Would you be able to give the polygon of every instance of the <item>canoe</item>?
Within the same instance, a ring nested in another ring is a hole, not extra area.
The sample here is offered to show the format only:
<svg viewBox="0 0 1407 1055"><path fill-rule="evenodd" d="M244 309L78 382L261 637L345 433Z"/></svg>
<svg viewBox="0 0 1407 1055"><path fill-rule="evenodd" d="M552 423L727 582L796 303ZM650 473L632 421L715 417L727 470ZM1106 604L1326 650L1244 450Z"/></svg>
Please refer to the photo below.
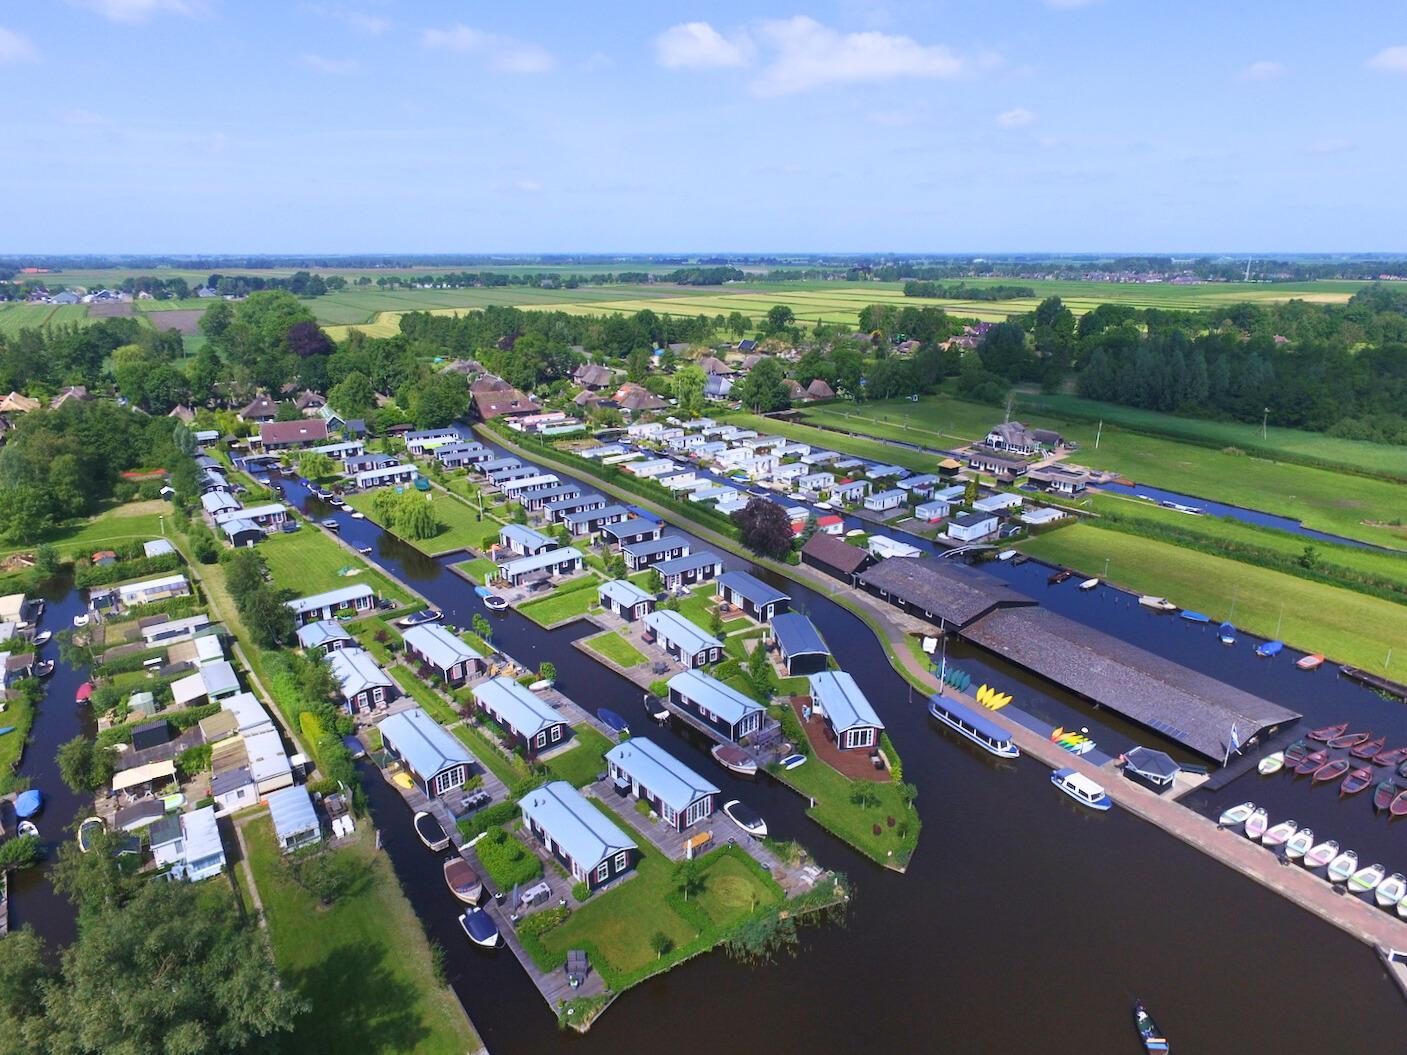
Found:
<svg viewBox="0 0 1407 1055"><path fill-rule="evenodd" d="M1407 814L1407 791L1401 791L1393 800L1389 808L1390 816L1395 817Z"/></svg>
<svg viewBox="0 0 1407 1055"><path fill-rule="evenodd" d="M1407 758L1407 747L1397 747L1382 751L1373 756L1374 765L1396 768Z"/></svg>
<svg viewBox="0 0 1407 1055"><path fill-rule="evenodd" d="M1309 739L1321 742L1327 742L1341 735L1347 731L1348 723L1344 723L1324 727L1312 731L1307 734Z"/></svg>
<svg viewBox="0 0 1407 1055"><path fill-rule="evenodd" d="M1400 790L1394 780L1388 779L1379 783L1375 789L1373 799L1373 807L1379 811L1388 809Z"/></svg>
<svg viewBox="0 0 1407 1055"><path fill-rule="evenodd" d="M1256 808L1254 803L1249 801L1227 809L1220 815L1219 824L1225 827L1233 827L1241 825L1249 818Z"/></svg>
<svg viewBox="0 0 1407 1055"><path fill-rule="evenodd" d="M46 644L52 637L52 631L46 630L36 635L33 639L33 642L36 647Z"/></svg>
<svg viewBox="0 0 1407 1055"><path fill-rule="evenodd" d="M1323 750L1317 750L1307 755L1300 763L1295 766L1295 774L1306 775L1313 772L1322 766L1328 760L1328 753Z"/></svg>
<svg viewBox="0 0 1407 1055"><path fill-rule="evenodd" d="M1308 852L1313 845L1314 835L1313 830L1309 828L1301 828L1285 843L1285 856L1290 859L1301 858Z"/></svg>
<svg viewBox="0 0 1407 1055"><path fill-rule="evenodd" d="M1280 771L1284 766L1286 759L1284 752L1276 752L1261 759L1258 764L1258 770L1261 775L1271 775Z"/></svg>
<svg viewBox="0 0 1407 1055"><path fill-rule="evenodd" d="M1310 748L1306 740L1301 739L1294 742L1284 752L1284 760L1287 765L1295 766L1308 755Z"/></svg>
<svg viewBox="0 0 1407 1055"><path fill-rule="evenodd" d="M1358 869L1358 859L1355 851L1348 850L1339 854L1330 864L1328 868L1328 878L1333 883L1346 882Z"/></svg>
<svg viewBox="0 0 1407 1055"><path fill-rule="evenodd" d="M1059 584L1064 582L1073 577L1074 572L1068 569L1061 569L1051 574L1048 578L1048 584ZM998 559L1002 559L1000 555Z"/></svg>
<svg viewBox="0 0 1407 1055"><path fill-rule="evenodd" d="M1347 733L1330 740L1328 746L1332 749L1345 749L1355 747L1368 741L1373 734L1369 731Z"/></svg>
<svg viewBox="0 0 1407 1055"><path fill-rule="evenodd" d="M1303 670L1314 670L1323 664L1325 660L1324 654L1307 654L1299 659L1296 663L1297 668Z"/></svg>
<svg viewBox="0 0 1407 1055"><path fill-rule="evenodd" d="M1325 866L1337 856L1339 849L1339 843L1334 840L1328 840L1314 846L1305 854L1303 860L1306 868L1315 868Z"/></svg>
<svg viewBox="0 0 1407 1055"><path fill-rule="evenodd" d="M1236 631L1234 625L1228 622L1222 622L1218 629L1218 638L1223 645L1234 645L1236 638Z"/></svg>
<svg viewBox="0 0 1407 1055"><path fill-rule="evenodd" d="M544 691L553 687L555 683L555 679L540 679L531 683L528 687L530 691Z"/></svg>
<svg viewBox="0 0 1407 1055"><path fill-rule="evenodd" d="M424 845L433 852L439 852L448 847L450 841L449 837L438 820L431 813L419 811L414 814L413 823L417 835Z"/></svg>
<svg viewBox="0 0 1407 1055"><path fill-rule="evenodd" d="M1384 908L1393 908L1407 896L1407 877L1400 873L1394 873L1379 884L1375 892L1375 901Z"/></svg>
<svg viewBox="0 0 1407 1055"><path fill-rule="evenodd" d="M1340 785L1340 792L1341 796L1351 795L1359 793L1366 789L1372 782L1373 772L1370 767L1359 767L1350 772Z"/></svg>
<svg viewBox="0 0 1407 1055"><path fill-rule="evenodd" d="M1210 623L1210 617L1203 613L1191 610L1184 609L1180 614L1180 618L1190 622L1199 623Z"/></svg>
<svg viewBox="0 0 1407 1055"><path fill-rule="evenodd" d="M1267 658L1276 656L1284 649L1284 642L1276 640L1265 642L1256 648L1256 655Z"/></svg>
<svg viewBox="0 0 1407 1055"><path fill-rule="evenodd" d="M1351 891L1358 893L1367 893L1375 890L1382 881L1385 875L1385 867L1379 863L1374 863L1353 873L1346 883Z"/></svg>
<svg viewBox="0 0 1407 1055"><path fill-rule="evenodd" d="M1397 775L1407 780L1407 760L1405 760L1397 766Z"/></svg>
<svg viewBox="0 0 1407 1055"><path fill-rule="evenodd" d="M1298 832L1298 823L1293 820L1287 820L1268 829L1262 839L1262 844L1268 847L1281 846Z"/></svg>
<svg viewBox="0 0 1407 1055"><path fill-rule="evenodd" d="M1244 831L1247 837L1254 841L1258 841L1264 834L1268 827L1268 814L1264 808L1257 807L1246 822Z"/></svg>
<svg viewBox="0 0 1407 1055"><path fill-rule="evenodd" d="M465 904L476 905L480 899L483 889L482 881L462 857L454 856L445 860L443 864L443 874L447 885L456 898Z"/></svg>
<svg viewBox="0 0 1407 1055"><path fill-rule="evenodd" d="M1315 770L1312 776L1312 783L1321 783L1335 780L1343 776L1350 767L1350 762L1346 759L1336 759L1325 763Z"/></svg>
<svg viewBox="0 0 1407 1055"><path fill-rule="evenodd" d="M1369 740L1351 749L1350 753L1352 757L1366 760L1370 760L1383 750L1386 742L1386 736Z"/></svg>
<svg viewBox="0 0 1407 1055"><path fill-rule="evenodd" d="M1078 589L1085 591L1093 589L1099 585L1100 580L1097 578L1091 578L1083 581L1079 584Z"/></svg>

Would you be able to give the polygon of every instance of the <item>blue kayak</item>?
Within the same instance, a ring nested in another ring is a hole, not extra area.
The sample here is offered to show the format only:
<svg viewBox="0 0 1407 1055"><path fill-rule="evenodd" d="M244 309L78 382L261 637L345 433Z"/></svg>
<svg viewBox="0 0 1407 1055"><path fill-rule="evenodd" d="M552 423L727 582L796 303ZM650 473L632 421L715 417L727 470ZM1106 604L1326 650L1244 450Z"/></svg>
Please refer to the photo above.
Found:
<svg viewBox="0 0 1407 1055"><path fill-rule="evenodd" d="M23 819L31 817L38 813L42 807L43 801L41 793L37 790L31 789L22 792L17 796L14 806L17 817Z"/></svg>
<svg viewBox="0 0 1407 1055"><path fill-rule="evenodd" d="M13 732L15 727L0 727L0 736Z"/></svg>

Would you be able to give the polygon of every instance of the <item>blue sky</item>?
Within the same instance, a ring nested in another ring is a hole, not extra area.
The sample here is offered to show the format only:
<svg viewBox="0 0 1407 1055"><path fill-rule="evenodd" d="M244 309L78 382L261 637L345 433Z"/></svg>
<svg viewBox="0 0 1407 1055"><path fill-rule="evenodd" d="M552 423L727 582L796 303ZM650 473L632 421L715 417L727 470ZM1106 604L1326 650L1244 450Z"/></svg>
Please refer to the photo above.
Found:
<svg viewBox="0 0 1407 1055"><path fill-rule="evenodd" d="M1407 199L1397 188L1407 161L1407 23L1396 4L1364 2L1345 10L1298 2L1152 4L1141 0L988 0L984 2L611 4L256 0L51 0L0 6L1 198L6 204L0 252L164 252L1087 251L1390 251L1406 249Z"/></svg>

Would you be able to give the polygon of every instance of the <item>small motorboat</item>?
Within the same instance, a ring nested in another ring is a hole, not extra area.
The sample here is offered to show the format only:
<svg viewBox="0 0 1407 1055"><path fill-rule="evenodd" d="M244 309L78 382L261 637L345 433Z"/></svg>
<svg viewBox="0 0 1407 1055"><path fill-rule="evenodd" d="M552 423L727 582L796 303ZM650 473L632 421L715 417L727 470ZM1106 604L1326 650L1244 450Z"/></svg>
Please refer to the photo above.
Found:
<svg viewBox="0 0 1407 1055"><path fill-rule="evenodd" d="M755 758L743 748L731 743L717 744L711 750L711 755L719 764L733 772L748 776L755 775L758 767Z"/></svg>
<svg viewBox="0 0 1407 1055"><path fill-rule="evenodd" d="M1244 823L1252 814L1256 808L1254 803L1249 801L1225 810L1220 816L1219 823L1222 827L1237 827Z"/></svg>
<svg viewBox="0 0 1407 1055"><path fill-rule="evenodd" d="M442 612L434 609L426 609L407 616L398 621L398 625L405 627L412 627L437 621L442 618Z"/></svg>
<svg viewBox="0 0 1407 1055"><path fill-rule="evenodd" d="M327 518L320 521L321 526L331 531L340 531L340 526L337 520L333 518Z"/></svg>
<svg viewBox="0 0 1407 1055"><path fill-rule="evenodd" d="M1372 783L1373 773L1371 767L1360 767L1351 771L1344 779L1340 786L1340 792L1341 796L1353 795L1362 792Z"/></svg>
<svg viewBox="0 0 1407 1055"><path fill-rule="evenodd" d="M1407 877L1400 873L1394 873L1379 884L1375 892L1375 901L1382 907L1389 909L1393 908L1407 896Z"/></svg>
<svg viewBox="0 0 1407 1055"><path fill-rule="evenodd" d="M485 608L491 611L501 611L506 610L509 606L509 602L501 596L491 594L483 598L483 603Z"/></svg>
<svg viewBox="0 0 1407 1055"><path fill-rule="evenodd" d="M1393 768L1400 766L1407 758L1407 747L1398 747L1382 751L1372 757L1375 765Z"/></svg>
<svg viewBox="0 0 1407 1055"><path fill-rule="evenodd" d="M1265 658L1270 658L1279 654L1284 649L1284 642L1277 640L1263 642L1255 651L1256 655Z"/></svg>
<svg viewBox="0 0 1407 1055"><path fill-rule="evenodd" d="M1374 790L1373 803L1374 808L1379 811L1388 809L1401 790L1391 778L1379 783Z"/></svg>
<svg viewBox="0 0 1407 1055"><path fill-rule="evenodd" d="M1000 561L1009 561L1017 555L1017 551L1008 549L998 553L997 558Z"/></svg>
<svg viewBox="0 0 1407 1055"><path fill-rule="evenodd" d="M1258 772L1262 775L1273 775L1282 769L1286 761L1285 752L1276 752L1261 759L1258 764Z"/></svg>
<svg viewBox="0 0 1407 1055"><path fill-rule="evenodd" d="M1407 815L1407 790L1398 793L1390 805L1389 812L1391 817L1396 817Z"/></svg>
<svg viewBox="0 0 1407 1055"><path fill-rule="evenodd" d="M52 637L52 631L46 630L36 635L33 639L33 643L36 647L40 647L47 643Z"/></svg>
<svg viewBox="0 0 1407 1055"><path fill-rule="evenodd" d="M1236 640L1236 630L1233 624L1229 622L1222 622L1218 629L1218 640L1225 645L1233 645Z"/></svg>
<svg viewBox="0 0 1407 1055"><path fill-rule="evenodd" d="M1312 670L1316 669L1324 663L1326 657L1322 654L1315 653L1305 655L1296 661L1296 667L1301 670Z"/></svg>
<svg viewBox="0 0 1407 1055"><path fill-rule="evenodd" d="M1081 582L1078 587L1079 590L1084 591L1092 590L1098 586L1101 581L1097 578L1090 578Z"/></svg>
<svg viewBox="0 0 1407 1055"><path fill-rule="evenodd" d="M1339 853L1339 843L1334 840L1327 840L1312 847L1303 857L1303 862L1306 868L1315 868L1327 866Z"/></svg>
<svg viewBox="0 0 1407 1055"><path fill-rule="evenodd" d="M88 701L94 691L94 687L91 682L85 681L77 689L75 695L75 702L80 704Z"/></svg>
<svg viewBox="0 0 1407 1055"><path fill-rule="evenodd" d="M1352 757L1364 760L1371 760L1385 748L1386 736L1369 740L1351 749L1350 753Z"/></svg>
<svg viewBox="0 0 1407 1055"><path fill-rule="evenodd" d="M1158 612L1168 612L1175 611L1177 606L1163 597L1148 595L1141 595L1138 602L1141 606L1146 607Z"/></svg>
<svg viewBox="0 0 1407 1055"><path fill-rule="evenodd" d="M183 793L177 792L162 798L162 802L163 808L166 813L174 813L180 811L186 803L186 797Z"/></svg>
<svg viewBox="0 0 1407 1055"><path fill-rule="evenodd" d="M1271 827L1262 838L1262 844L1268 847L1274 847L1282 845L1298 832L1298 823L1293 820L1287 820Z"/></svg>
<svg viewBox="0 0 1407 1055"><path fill-rule="evenodd" d="M1346 759L1335 759L1325 763L1315 770L1311 778L1312 783L1317 784L1332 781L1341 778L1350 768L1350 762Z"/></svg>
<svg viewBox="0 0 1407 1055"><path fill-rule="evenodd" d="M1303 760L1295 766L1294 772L1299 775L1306 775L1312 773L1326 763L1329 754L1324 750L1316 750L1305 756Z"/></svg>
<svg viewBox="0 0 1407 1055"><path fill-rule="evenodd" d="M86 627L89 621L89 615L85 612L74 616L72 622L74 627Z"/></svg>
<svg viewBox="0 0 1407 1055"><path fill-rule="evenodd" d="M1262 807L1257 807L1246 821L1244 830L1247 837L1254 841L1258 841L1265 833L1269 825L1267 810Z"/></svg>
<svg viewBox="0 0 1407 1055"><path fill-rule="evenodd" d="M501 942L501 936L497 927L492 918L482 909L474 908L459 917L460 926L468 938L477 945L487 948L494 948Z"/></svg>
<svg viewBox="0 0 1407 1055"><path fill-rule="evenodd" d="M1184 609L1179 614L1181 618L1187 621L1197 623L1210 623L1210 617L1203 613L1196 611Z"/></svg>
<svg viewBox="0 0 1407 1055"><path fill-rule="evenodd" d="M1112 801L1102 786L1071 768L1061 768L1051 772L1050 780L1057 788L1082 805L1098 811L1108 811L1112 806Z"/></svg>
<svg viewBox="0 0 1407 1055"><path fill-rule="evenodd" d="M22 820L30 818L36 815L41 811L43 804L43 795L38 789L29 789L19 793L12 804L17 818Z"/></svg>
<svg viewBox="0 0 1407 1055"><path fill-rule="evenodd" d="M433 852L440 852L449 846L450 840L442 825L431 813L420 811L415 813L413 820L414 827L417 835L424 845Z"/></svg>
<svg viewBox="0 0 1407 1055"><path fill-rule="evenodd" d="M1285 846L1285 856L1290 859L1302 858L1312 847L1314 838L1313 830L1307 827L1298 830L1294 835L1287 840Z"/></svg>
<svg viewBox="0 0 1407 1055"><path fill-rule="evenodd" d="M1291 766L1299 764L1308 754L1310 750L1309 744L1304 739L1296 741L1284 750L1284 763Z"/></svg>
<svg viewBox="0 0 1407 1055"><path fill-rule="evenodd" d="M1059 569L1051 574L1048 578L1048 583L1053 585L1062 583L1073 577L1074 571L1067 569Z"/></svg>
<svg viewBox="0 0 1407 1055"><path fill-rule="evenodd" d="M447 885L456 898L467 904L477 905L482 895L483 885L479 877L462 857L454 856L445 860L443 864L443 873Z"/></svg>
<svg viewBox="0 0 1407 1055"><path fill-rule="evenodd" d="M1166 1053L1170 1051L1170 1045L1164 1037L1141 1000L1134 1000L1134 1023L1146 1052L1151 1053Z"/></svg>
<svg viewBox="0 0 1407 1055"><path fill-rule="evenodd" d="M658 722L663 723L669 721L670 713L659 698L645 692L643 696L644 708L651 718ZM715 760L719 756L715 755Z"/></svg>
<svg viewBox="0 0 1407 1055"><path fill-rule="evenodd" d="M328 501L334 508L345 509L346 505L344 499L337 495L333 495Z"/></svg>
<svg viewBox="0 0 1407 1055"><path fill-rule="evenodd" d="M1379 863L1375 863L1354 872L1347 882L1348 888L1355 893L1368 893L1374 891L1384 879L1385 874L1385 867Z"/></svg>
<svg viewBox="0 0 1407 1055"><path fill-rule="evenodd" d="M1346 733L1349 724L1345 722L1335 725L1327 726L1312 731L1307 734L1309 739L1320 742L1327 742Z"/></svg>
<svg viewBox="0 0 1407 1055"><path fill-rule="evenodd" d="M600 721L618 735L630 733L629 725L624 717L612 710L603 707L598 709L597 716Z"/></svg>
<svg viewBox="0 0 1407 1055"><path fill-rule="evenodd" d="M373 547L369 545L365 545L357 547L357 553L364 555L370 555L373 551Z"/></svg>
<svg viewBox="0 0 1407 1055"><path fill-rule="evenodd" d="M21 836L28 836L38 839L40 834L36 824L29 820L23 820L18 822L17 827L17 833Z"/></svg>
<svg viewBox="0 0 1407 1055"><path fill-rule="evenodd" d="M55 661L51 660L41 661L34 666L33 671L35 677L40 678L44 678L53 674L56 666Z"/></svg>
<svg viewBox="0 0 1407 1055"><path fill-rule="evenodd" d="M784 769L789 770L797 768L802 765L807 761L807 755L800 753L792 753L779 759L779 765Z"/></svg>
<svg viewBox="0 0 1407 1055"><path fill-rule="evenodd" d="M365 515L362 511L354 510L349 514L351 519L362 520L366 519Z"/></svg>
<svg viewBox="0 0 1407 1055"><path fill-rule="evenodd" d="M749 834L759 838L764 837L769 833L764 819L756 812L737 799L733 799L724 803L723 808L724 813L740 828Z"/></svg>
<svg viewBox="0 0 1407 1055"><path fill-rule="evenodd" d="M96 835L106 830L106 825L102 818L94 816L81 821L76 836L80 852L86 853L90 850L92 842Z"/></svg>
<svg viewBox="0 0 1407 1055"><path fill-rule="evenodd" d="M1356 852L1352 850L1346 850L1335 857L1328 867L1328 878L1333 883L1345 883L1358 870L1358 858Z"/></svg>
<svg viewBox="0 0 1407 1055"><path fill-rule="evenodd" d="M1346 733L1331 740L1328 745L1330 749L1347 749L1355 747L1368 741L1372 735L1370 731Z"/></svg>
<svg viewBox="0 0 1407 1055"><path fill-rule="evenodd" d="M528 687L530 691L544 691L552 688L555 684L555 679L539 679L531 683Z"/></svg>

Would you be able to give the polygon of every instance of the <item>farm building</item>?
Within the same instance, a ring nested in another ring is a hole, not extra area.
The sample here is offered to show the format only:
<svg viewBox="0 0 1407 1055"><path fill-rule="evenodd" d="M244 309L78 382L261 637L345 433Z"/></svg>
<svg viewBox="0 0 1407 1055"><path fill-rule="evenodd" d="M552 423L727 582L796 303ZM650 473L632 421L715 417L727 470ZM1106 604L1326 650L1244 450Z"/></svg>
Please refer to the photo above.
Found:
<svg viewBox="0 0 1407 1055"><path fill-rule="evenodd" d="M365 489L383 486L411 483L418 479L419 475L418 469L412 465L396 463L377 468L357 472L354 477L356 485L360 488Z"/></svg>
<svg viewBox="0 0 1407 1055"><path fill-rule="evenodd" d="M639 543L659 538L663 530L663 522L636 516L632 516L614 523L604 525L601 529L601 537L610 544L622 545Z"/></svg>
<svg viewBox="0 0 1407 1055"><path fill-rule="evenodd" d="M662 819L679 832L712 815L721 792L718 788L662 748L645 738L634 738L614 747L605 754L609 774L622 793L633 793L638 800L647 802Z"/></svg>
<svg viewBox="0 0 1407 1055"><path fill-rule="evenodd" d="M663 561L655 565L662 577L665 589L672 591L680 587L687 587L712 580L723 572L722 559L712 552L705 551Z"/></svg>
<svg viewBox="0 0 1407 1055"><path fill-rule="evenodd" d="M737 742L761 729L765 710L761 705L730 686L699 671L687 670L673 676L668 682L670 704L700 720L727 740Z"/></svg>
<svg viewBox="0 0 1407 1055"><path fill-rule="evenodd" d="M574 880L596 889L634 868L639 852L637 844L570 784L564 781L554 781L522 797L520 805L528 831L569 871Z"/></svg>
<svg viewBox="0 0 1407 1055"><path fill-rule="evenodd" d="M642 618L654 610L656 598L647 591L623 578L602 583L598 590L598 597L603 608L618 615L629 622Z"/></svg>
<svg viewBox="0 0 1407 1055"><path fill-rule="evenodd" d="M301 624L322 620L333 619L337 612L347 609L359 614L369 611L376 607L377 599L373 588L366 584L355 584L318 594L300 598L286 602Z"/></svg>
<svg viewBox="0 0 1407 1055"><path fill-rule="evenodd" d="M349 714L356 715L385 707L396 693L395 683L376 662L370 653L358 646L336 650L328 655L328 665L339 686L344 708Z"/></svg>
<svg viewBox="0 0 1407 1055"><path fill-rule="evenodd" d="M532 556L520 557L505 564L500 569L500 575L512 586L519 586L531 578L540 577L567 576L579 573L583 567L583 554L573 546L549 550Z"/></svg>
<svg viewBox="0 0 1407 1055"><path fill-rule="evenodd" d="M468 780L474 760L462 743L420 708L413 708L387 716L379 725L385 748L392 757L399 760L429 798L435 798L463 785Z"/></svg>
<svg viewBox="0 0 1407 1055"><path fill-rule="evenodd" d="M622 545L621 550L627 566L632 571L640 571L662 562L689 555L690 549L688 541L681 536L662 536Z"/></svg>
<svg viewBox="0 0 1407 1055"><path fill-rule="evenodd" d="M789 609L790 599L788 595L756 578L749 573L740 571L729 571L718 577L714 594L725 603L733 605L758 622L769 622L772 617Z"/></svg>
<svg viewBox="0 0 1407 1055"><path fill-rule="evenodd" d="M473 674L484 669L483 656L442 625L431 623L407 628L402 632L406 654L435 668L446 683L452 686L459 686Z"/></svg>
<svg viewBox="0 0 1407 1055"><path fill-rule="evenodd" d="M318 620L299 627L296 633L299 646L312 654L323 655L351 646L355 639L337 620Z"/></svg>
<svg viewBox="0 0 1407 1055"><path fill-rule="evenodd" d="M814 705L824 718L830 735L840 750L877 748L884 725L852 676L844 671L824 671L810 675L811 693Z"/></svg>
<svg viewBox="0 0 1407 1055"><path fill-rule="evenodd" d="M563 717L546 702L512 679L500 675L474 686L471 693L478 708L493 719L511 736L515 738L530 757L560 743L570 735L570 727Z"/></svg>
<svg viewBox="0 0 1407 1055"><path fill-rule="evenodd" d="M310 794L305 786L296 785L271 793L267 799L276 841L282 853L288 853L321 840L320 826Z"/></svg>
<svg viewBox="0 0 1407 1055"><path fill-rule="evenodd" d="M499 533L499 543L501 547L518 556L533 556L559 547L556 539L523 525L510 524L504 526Z"/></svg>
<svg viewBox="0 0 1407 1055"><path fill-rule="evenodd" d="M946 535L949 539L961 542L975 542L997 533L999 522L995 515L987 513L966 513L953 518L947 526Z"/></svg>
<svg viewBox="0 0 1407 1055"><path fill-rule="evenodd" d="M776 615L772 621L772 631L783 664L789 677L816 673L827 668L831 654L814 625L806 616L792 611Z"/></svg>
<svg viewBox="0 0 1407 1055"><path fill-rule="evenodd" d="M657 643L669 656L687 668L696 668L721 659L723 652L723 642L704 631L678 612L658 609L645 615L645 623Z"/></svg>

